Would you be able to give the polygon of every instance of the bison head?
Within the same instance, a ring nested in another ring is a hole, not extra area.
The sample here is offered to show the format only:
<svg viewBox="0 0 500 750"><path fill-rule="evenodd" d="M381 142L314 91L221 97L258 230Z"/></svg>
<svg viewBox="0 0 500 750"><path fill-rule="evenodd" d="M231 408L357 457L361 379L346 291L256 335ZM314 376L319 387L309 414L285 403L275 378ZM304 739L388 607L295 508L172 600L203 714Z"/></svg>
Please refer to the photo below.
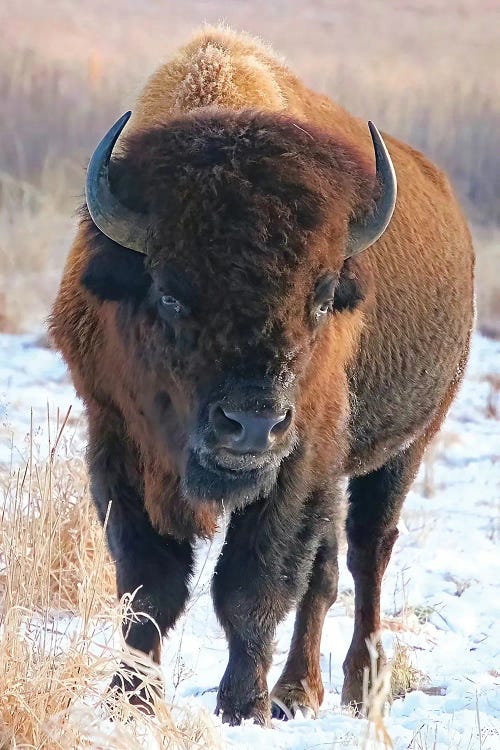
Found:
<svg viewBox="0 0 500 750"><path fill-rule="evenodd" d="M304 449L300 410L302 397L315 374L315 353L330 342L335 314L354 306L360 294L346 270L353 257L376 240L386 228L394 209L396 184L391 161L378 131L370 125L376 155L377 181L356 149L288 118L259 113L206 110L128 137L120 156L110 159L113 147L129 116L122 117L99 144L89 166L86 191L93 251L82 282L99 299L114 302L113 331L128 363L121 390L134 405L135 417L159 453L170 456L186 496L191 501L221 499L240 505L272 489L283 459Z"/></svg>

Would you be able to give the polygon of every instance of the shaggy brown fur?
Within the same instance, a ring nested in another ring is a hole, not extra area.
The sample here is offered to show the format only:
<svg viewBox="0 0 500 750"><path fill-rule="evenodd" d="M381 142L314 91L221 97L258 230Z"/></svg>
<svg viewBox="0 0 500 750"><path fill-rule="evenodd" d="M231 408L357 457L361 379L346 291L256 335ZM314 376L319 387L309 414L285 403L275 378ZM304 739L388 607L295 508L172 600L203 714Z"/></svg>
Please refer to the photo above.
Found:
<svg viewBox="0 0 500 750"><path fill-rule="evenodd" d="M473 317L473 254L470 236L445 176L419 153L389 136L384 136L398 176L398 200L392 221L380 240L354 260L342 261L350 219L370 212L374 197L373 149L366 125L326 98L310 91L256 40L221 29L206 29L152 76L139 99L118 159L112 165L112 183L124 202L155 217L146 259L116 245L95 228L85 210L50 319L53 337L69 365L76 387L86 404L90 428L89 462L95 501L103 518L109 501L113 501L108 530L109 545L117 560L118 592L144 587L137 604L154 614L163 633L173 625L186 600L194 537L214 534L222 498L235 508L214 583L214 603L229 640L230 660L219 691L219 708L233 724L248 716L265 723L270 715L266 679L274 627L294 602L298 604L296 628L288 662L273 694L288 715L301 706L317 711L323 696L318 654L323 620L337 593L335 520L342 478L349 477L348 562L356 584L355 634L345 663L344 702L360 701L363 669L369 662L364 639L379 628L380 585L396 536L399 511L428 441L439 427L463 374ZM192 462L209 445L208 414L217 397L228 408L253 408L257 382L267 409L295 412L290 430L279 440L272 468L218 473ZM318 283L327 276L335 281L335 296L328 322L318 326L310 315ZM129 632L129 643L159 656L157 632L143 624ZM178 319L165 322L158 314L157 300L163 293L184 302Z"/></svg>

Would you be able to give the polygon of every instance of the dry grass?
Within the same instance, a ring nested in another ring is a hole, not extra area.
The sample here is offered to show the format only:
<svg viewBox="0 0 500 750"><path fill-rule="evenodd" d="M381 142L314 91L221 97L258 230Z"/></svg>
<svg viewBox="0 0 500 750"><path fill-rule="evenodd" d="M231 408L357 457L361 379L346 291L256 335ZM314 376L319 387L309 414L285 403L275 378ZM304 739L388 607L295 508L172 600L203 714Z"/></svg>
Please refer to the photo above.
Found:
<svg viewBox="0 0 500 750"><path fill-rule="evenodd" d="M423 690L429 694L440 694L440 688L428 688L428 677L412 665L412 650L398 639L395 640L393 658L379 668L378 663L378 652L377 645L379 638L379 634L374 634L371 639L367 641L367 646L370 656L370 669L365 668L363 688L363 713L367 721L363 750L369 750L376 747L391 750L394 746L390 735L384 722L386 708L394 699L403 698L412 691ZM422 744L422 750L430 750L432 744ZM425 725L421 729L428 729L430 725Z"/></svg>
<svg viewBox="0 0 500 750"><path fill-rule="evenodd" d="M31 456L26 465L4 479L0 543L3 558L0 573L0 586L3 593L3 603L8 609L17 606L34 611L66 611L73 614L84 612L87 619L95 615L95 609L114 601L114 567L103 547L102 530L89 497L86 469L82 459L57 460L57 439L51 457L45 464L36 464Z"/></svg>
<svg viewBox="0 0 500 750"><path fill-rule="evenodd" d="M500 286L498 269L500 268L500 229L491 227L475 227L475 236L477 252L476 266L477 314L478 326L484 334L499 338L500 334ZM500 190L497 194L497 200L500 205L498 198Z"/></svg>
<svg viewBox="0 0 500 750"><path fill-rule="evenodd" d="M364 748L368 750L374 740L376 747L393 748L392 740L384 724L384 715L385 707L391 695L391 668L389 664L384 664L379 668L378 663L379 653L377 645L381 635L373 634L370 640L366 642L370 657L370 669L365 667L363 681L363 714L368 719Z"/></svg>
<svg viewBox="0 0 500 750"><path fill-rule="evenodd" d="M110 705L106 688L122 654L121 622L123 617L132 617L129 600L114 604L114 568L106 552L103 533L88 497L87 479L81 461L57 459L60 431L45 463L34 461L32 452L24 467L2 478L3 496L0 544L0 749L7 750L18 748L39 748L45 750L76 750L87 748L134 750L142 747L182 749L220 747L217 730L205 712L175 709L156 698L160 670L141 654L128 652L126 662L140 668L155 714L149 718L118 696Z"/></svg>
<svg viewBox="0 0 500 750"><path fill-rule="evenodd" d="M421 689L426 685L428 678L412 664L411 652L410 648L398 639L395 640L393 659L391 661L391 668L390 691L391 699L400 698L413 691Z"/></svg>
<svg viewBox="0 0 500 750"><path fill-rule="evenodd" d="M64 256L68 248L74 224L69 217L64 215L51 200L44 201L43 206L34 210L22 202L11 209L0 203L0 278L9 281L0 285L0 331L12 333L22 331L39 329L44 323L60 277Z"/></svg>
<svg viewBox="0 0 500 750"><path fill-rule="evenodd" d="M2 102L0 121L3 142L0 160L0 278L9 282L0 285L0 330L11 331L39 328L43 322L55 293L75 224L75 211L81 200L85 165L90 147L89 140L100 126L104 129L114 117L118 108L114 91L115 109L105 104L112 98L104 83L96 88L87 77L71 66L64 70L45 63L42 59L22 50L9 57L4 49L0 54L0 98Z"/></svg>
<svg viewBox="0 0 500 750"><path fill-rule="evenodd" d="M0 277L9 280L0 291L0 330L29 329L44 320L74 228L70 218L81 199L84 167L95 143L119 113L131 105L137 88L154 67L206 19L213 23L223 17L234 26L265 36L309 84L324 91L355 112L425 151L449 173L475 228L478 251L478 312L480 325L488 333L500 333L500 287L497 274L500 177L500 116L496 56L499 50L489 3L466 0L455 7L438 0L417 4L403 3L395 5L359 0L336 6L317 0L307 5L294 0L286 4L243 0L237 4L216 0L200 10L199 4L148 1L125 8L111 3L105 7L90 0L83 9L72 0L56 0L49 8L39 0L31 0L19 10L14 0L6 0L0 14L5 43L0 52L0 84L2 147L0 155Z"/></svg>

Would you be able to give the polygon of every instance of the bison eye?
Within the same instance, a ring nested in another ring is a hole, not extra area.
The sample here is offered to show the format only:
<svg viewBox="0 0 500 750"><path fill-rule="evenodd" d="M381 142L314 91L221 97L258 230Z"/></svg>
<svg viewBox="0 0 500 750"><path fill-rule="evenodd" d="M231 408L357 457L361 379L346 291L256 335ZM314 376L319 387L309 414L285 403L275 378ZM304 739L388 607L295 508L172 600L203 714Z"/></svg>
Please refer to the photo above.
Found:
<svg viewBox="0 0 500 750"><path fill-rule="evenodd" d="M312 314L315 321L318 322L331 312L332 314L334 307L334 295L337 282L337 278L333 274L329 274L318 280L314 292L312 306Z"/></svg>
<svg viewBox="0 0 500 750"><path fill-rule="evenodd" d="M315 306L313 310L313 318L315 323L320 323L328 314L333 312L334 306L334 299L330 298L329 300L326 300Z"/></svg>
<svg viewBox="0 0 500 750"><path fill-rule="evenodd" d="M333 298L332 298L320 304L316 309L316 316L319 317L333 311L333 306L334 302Z"/></svg>
<svg viewBox="0 0 500 750"><path fill-rule="evenodd" d="M159 310L162 317L170 320L185 317L189 312L188 308L173 296L164 293L159 300Z"/></svg>

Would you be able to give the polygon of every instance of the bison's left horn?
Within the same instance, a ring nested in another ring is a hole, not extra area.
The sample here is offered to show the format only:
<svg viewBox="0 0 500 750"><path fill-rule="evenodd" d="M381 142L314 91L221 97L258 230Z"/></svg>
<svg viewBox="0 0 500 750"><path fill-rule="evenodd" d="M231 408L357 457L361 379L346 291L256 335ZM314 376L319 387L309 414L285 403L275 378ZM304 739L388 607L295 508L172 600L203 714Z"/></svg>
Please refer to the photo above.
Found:
<svg viewBox="0 0 500 750"><path fill-rule="evenodd" d="M91 217L95 225L110 239L127 248L140 252L145 253L148 230L148 223L146 214L136 213L124 206L112 192L109 182L108 168L113 149L116 142L131 115L130 111L122 116L111 128L97 146L88 166L86 184L86 202Z"/></svg>
<svg viewBox="0 0 500 750"><path fill-rule="evenodd" d="M368 124L374 147L376 162L376 175L380 188L380 192L374 211L366 221L359 220L350 224L345 257L347 258L355 256L377 241L384 232L389 224L395 208L397 193L397 178L391 158L382 137L371 120Z"/></svg>

